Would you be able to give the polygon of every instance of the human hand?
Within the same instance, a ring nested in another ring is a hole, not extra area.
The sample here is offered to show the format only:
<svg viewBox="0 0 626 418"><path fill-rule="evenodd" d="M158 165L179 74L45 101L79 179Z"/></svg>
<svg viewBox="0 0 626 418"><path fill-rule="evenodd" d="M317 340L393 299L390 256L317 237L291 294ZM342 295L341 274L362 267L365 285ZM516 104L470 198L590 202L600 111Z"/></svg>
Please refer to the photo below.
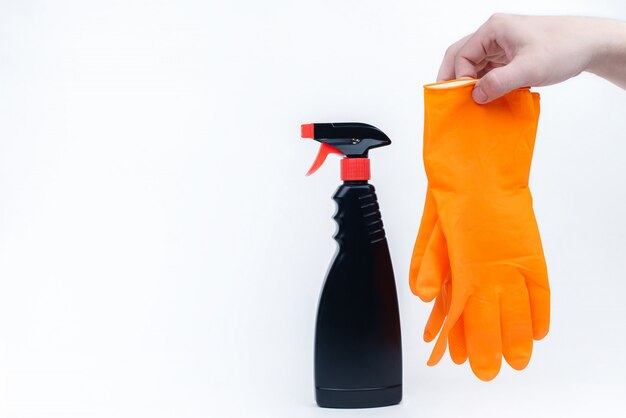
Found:
<svg viewBox="0 0 626 418"><path fill-rule="evenodd" d="M474 33L467 36L450 46L446 52L436 81L443 81L462 77L480 78L471 94L477 103L487 103L517 88L527 86L544 86L559 83L577 75L583 71L593 72L626 89L626 24L614 20L584 17L534 16L496 14L491 17Z"/></svg>

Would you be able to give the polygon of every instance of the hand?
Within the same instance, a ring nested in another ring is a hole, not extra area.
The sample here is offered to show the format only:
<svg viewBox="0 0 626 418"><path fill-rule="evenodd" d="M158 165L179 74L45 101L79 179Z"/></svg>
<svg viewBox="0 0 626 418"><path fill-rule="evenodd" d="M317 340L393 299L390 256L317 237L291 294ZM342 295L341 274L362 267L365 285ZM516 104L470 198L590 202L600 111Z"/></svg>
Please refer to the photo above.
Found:
<svg viewBox="0 0 626 418"><path fill-rule="evenodd" d="M626 89L626 24L614 20L584 17L530 16L495 14L490 18L474 33L467 36L449 47L445 54L437 79L441 81L465 77L480 78L472 93L474 100L478 103L487 103L517 88L527 86L544 86L559 83L577 75L583 71L590 71Z"/></svg>

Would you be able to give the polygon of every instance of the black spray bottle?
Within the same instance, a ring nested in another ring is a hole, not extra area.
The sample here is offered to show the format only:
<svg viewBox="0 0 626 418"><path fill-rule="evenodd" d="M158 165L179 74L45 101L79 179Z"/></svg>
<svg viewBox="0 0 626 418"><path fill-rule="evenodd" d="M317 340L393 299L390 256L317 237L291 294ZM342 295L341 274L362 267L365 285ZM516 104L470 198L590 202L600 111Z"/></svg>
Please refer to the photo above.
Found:
<svg viewBox="0 0 626 418"><path fill-rule="evenodd" d="M367 182L370 178L369 150L391 144L390 139L379 129L363 123L317 123L302 125L302 137L314 139L322 144L316 159L307 175L312 174L321 166L330 152L345 156L341 161L341 177L343 182L333 197L337 204L337 211L334 217L339 229L334 237L338 244L338 250L327 273L319 301L317 316L315 342L315 387L317 404L322 407L341 408L361 408L385 406L400 403L402 396L402 368L400 323L396 288L389 250L374 187Z"/></svg>

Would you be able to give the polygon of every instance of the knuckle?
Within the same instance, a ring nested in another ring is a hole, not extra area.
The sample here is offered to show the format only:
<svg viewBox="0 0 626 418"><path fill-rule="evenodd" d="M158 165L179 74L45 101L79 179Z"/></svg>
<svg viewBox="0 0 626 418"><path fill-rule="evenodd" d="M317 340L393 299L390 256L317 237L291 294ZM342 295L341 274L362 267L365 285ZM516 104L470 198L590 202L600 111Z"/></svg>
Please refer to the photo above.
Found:
<svg viewBox="0 0 626 418"><path fill-rule="evenodd" d="M508 24L510 18L510 14L500 13L495 13L490 16L486 23L486 26L492 29L496 30L500 29Z"/></svg>
<svg viewBox="0 0 626 418"><path fill-rule="evenodd" d="M506 20L509 15L504 13L494 13L488 18L488 22L495 23L501 22L504 20Z"/></svg>
<svg viewBox="0 0 626 418"><path fill-rule="evenodd" d="M450 59L456 56L456 53L458 49L457 45L456 43L451 45L445 50L444 57Z"/></svg>
<svg viewBox="0 0 626 418"><path fill-rule="evenodd" d="M463 64L463 58L460 54L456 54L454 57L454 62L455 66L458 66Z"/></svg>

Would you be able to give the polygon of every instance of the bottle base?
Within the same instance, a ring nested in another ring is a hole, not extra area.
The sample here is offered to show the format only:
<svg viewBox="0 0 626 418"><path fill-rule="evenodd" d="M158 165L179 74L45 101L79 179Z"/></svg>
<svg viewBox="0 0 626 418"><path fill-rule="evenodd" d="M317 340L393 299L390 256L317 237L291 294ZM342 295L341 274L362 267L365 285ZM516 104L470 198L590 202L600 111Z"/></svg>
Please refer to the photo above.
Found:
<svg viewBox="0 0 626 418"><path fill-rule="evenodd" d="M387 387L370 389L344 389L316 388L316 399L318 406L326 408L369 408L389 406L400 403L402 396L402 384Z"/></svg>

